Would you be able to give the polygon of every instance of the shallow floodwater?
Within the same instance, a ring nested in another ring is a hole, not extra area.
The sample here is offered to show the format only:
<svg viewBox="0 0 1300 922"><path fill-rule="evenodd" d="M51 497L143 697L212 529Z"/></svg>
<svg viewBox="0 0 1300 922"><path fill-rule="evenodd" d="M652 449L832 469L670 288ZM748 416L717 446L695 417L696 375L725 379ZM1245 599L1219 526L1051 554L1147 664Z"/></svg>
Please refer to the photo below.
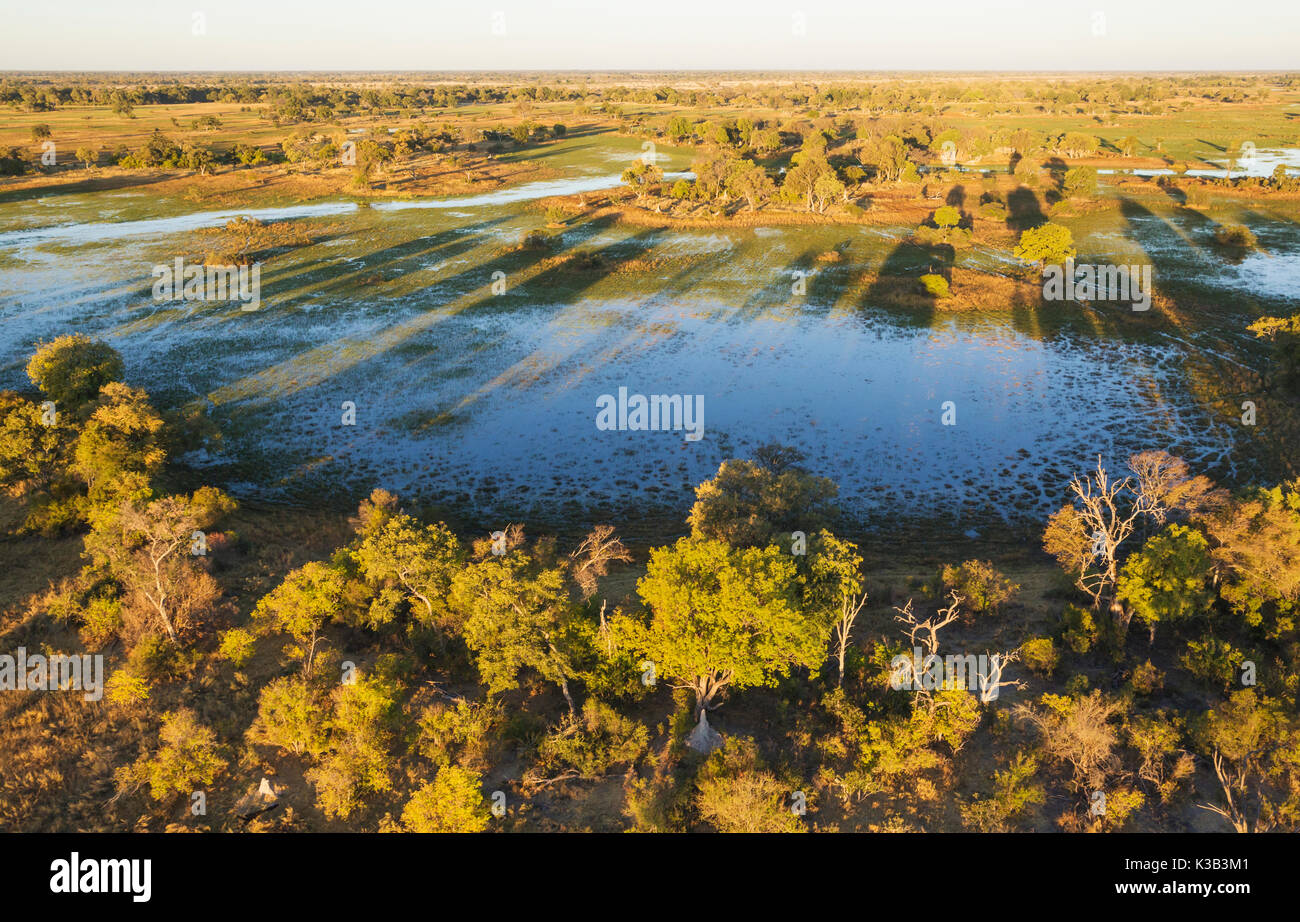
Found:
<svg viewBox="0 0 1300 922"><path fill-rule="evenodd" d="M1102 456L1112 461L1144 448L1168 448L1216 476L1231 476L1242 462L1237 431L1205 391L1205 340L1110 327L1046 308L975 315L901 314L844 294L844 273L892 258L899 234L877 227L654 231L593 222L568 227L555 251L518 251L512 244L542 223L532 198L610 185L607 165L558 181L530 184L490 194L359 208L348 201L257 211L159 215L127 221L89 218L112 209L113 195L86 196L34 227L33 206L0 209L0 387L24 387L22 365L34 342L76 330L106 337L126 358L129 382L147 388L161 406L198 405L217 423L223 438L185 460L239 494L273 497L309 490L343 495L376 486L485 515L632 516L655 509L686 511L696 485L726 460L774 439L803 448L810 468L838 482L844 509L865 523L885 514L935 517L969 528L990 519L1037 520L1061 501L1064 481ZM263 268L263 309L247 313L232 305L152 302L150 269L188 251L188 232L247 212L274 220L314 216L333 228L324 240L273 259ZM624 387L633 395L701 395L704 438L688 441L682 431L603 431L596 426L597 400ZM1123 254L1133 248L1133 228L1167 219L1157 214L1129 214L1119 224L1081 229L1080 252ZM583 271L558 270L547 257L577 248L595 257ZM1246 267L1218 265L1205 269L1210 284L1240 287ZM995 271L1004 255L974 250L960 259ZM847 254L847 263L824 268L814 257L833 248ZM1278 246L1279 272L1294 279L1294 251ZM355 425L344 425L345 404L355 406ZM807 292L793 292L801 272Z"/></svg>

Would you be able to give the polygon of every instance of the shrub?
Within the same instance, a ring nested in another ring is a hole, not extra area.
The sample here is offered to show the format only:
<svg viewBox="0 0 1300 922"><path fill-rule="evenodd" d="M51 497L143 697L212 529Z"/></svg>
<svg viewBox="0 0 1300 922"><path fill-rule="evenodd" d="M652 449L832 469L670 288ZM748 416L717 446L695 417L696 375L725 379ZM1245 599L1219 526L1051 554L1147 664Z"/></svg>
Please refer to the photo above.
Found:
<svg viewBox="0 0 1300 922"><path fill-rule="evenodd" d="M486 767L487 753L493 741L493 730L503 721L504 707L498 702L476 702L460 698L454 705L440 702L428 707L420 717L417 747L419 753L440 768L456 762L471 767Z"/></svg>
<svg viewBox="0 0 1300 922"><path fill-rule="evenodd" d="M1023 661L1028 669L1039 675L1049 678L1055 670L1059 660L1059 654L1052 639L1047 637L1030 638L1021 647Z"/></svg>
<svg viewBox="0 0 1300 922"><path fill-rule="evenodd" d="M415 792L402 812L402 823L408 831L419 833L478 833L487 828L489 811L481 790L482 778L478 773L454 766L448 766L440 769L432 783L426 783Z"/></svg>
<svg viewBox="0 0 1300 922"><path fill-rule="evenodd" d="M1149 660L1134 668L1133 672L1130 678L1130 684L1135 693L1141 695L1151 695L1163 688L1164 680L1164 674Z"/></svg>
<svg viewBox="0 0 1300 922"><path fill-rule="evenodd" d="M200 724L193 710L183 709L164 715L159 735L160 747L154 755L141 757L134 765L119 767L116 777L120 788L125 790L147 785L154 800L164 800L170 792L187 798L193 791L209 786L228 763L220 755L214 731Z"/></svg>
<svg viewBox="0 0 1300 922"><path fill-rule="evenodd" d="M955 591L965 599L968 606L974 613L996 613L1002 604L1009 600L1020 587L1008 580L994 568L991 562L970 560L956 566L945 566L940 575L945 591Z"/></svg>
<svg viewBox="0 0 1300 922"><path fill-rule="evenodd" d="M941 275L935 274L926 274L921 276L919 280L922 291L932 297L943 299L951 297L948 281Z"/></svg>
<svg viewBox="0 0 1300 922"><path fill-rule="evenodd" d="M1253 232L1246 226L1237 224L1221 225L1215 229L1214 236L1217 243L1226 248L1245 250L1254 249L1257 245L1257 239Z"/></svg>
<svg viewBox="0 0 1300 922"><path fill-rule="evenodd" d="M234 628L224 632L221 637L218 653L221 658L229 661L237 668L244 666L253 654L255 646L255 637L248 629Z"/></svg>
<svg viewBox="0 0 1300 922"><path fill-rule="evenodd" d="M648 728L635 720L621 716L609 706L594 700L588 700L583 708L581 719L568 727L548 736L541 742L538 753L540 766L547 771L571 769L584 779L598 778L616 765L635 762L647 749L649 738Z"/></svg>
<svg viewBox="0 0 1300 922"><path fill-rule="evenodd" d="M1190 642L1180 661L1183 668L1208 685L1226 690L1234 683L1237 675L1237 669L1246 658L1245 652L1233 647L1229 642L1220 640L1212 635L1205 635L1201 639Z"/></svg>
<svg viewBox="0 0 1300 922"><path fill-rule="evenodd" d="M1069 603L1062 614L1062 637L1067 646L1075 653L1082 654L1088 653L1098 641L1100 632L1092 611Z"/></svg>

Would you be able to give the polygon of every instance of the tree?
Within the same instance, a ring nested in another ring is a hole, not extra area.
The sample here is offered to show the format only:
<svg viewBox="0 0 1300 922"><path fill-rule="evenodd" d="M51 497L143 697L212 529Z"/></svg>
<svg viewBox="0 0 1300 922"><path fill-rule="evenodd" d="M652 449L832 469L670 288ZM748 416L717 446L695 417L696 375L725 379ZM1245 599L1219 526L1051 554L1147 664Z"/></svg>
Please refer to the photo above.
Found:
<svg viewBox="0 0 1300 922"><path fill-rule="evenodd" d="M1208 584L1212 570L1207 539L1199 531L1175 524L1149 539L1141 549L1128 557L1119 576L1117 598L1131 607L1135 616L1147 626L1153 641L1157 623L1189 619L1206 611L1214 598Z"/></svg>
<svg viewBox="0 0 1300 922"><path fill-rule="evenodd" d="M737 160L726 180L727 191L731 194L745 199L750 210L753 211L775 192L775 186L764 168L746 159Z"/></svg>
<svg viewBox="0 0 1300 922"><path fill-rule="evenodd" d="M838 182L824 152L824 138L820 147L812 141L812 137L820 137L819 133L807 139L803 147L792 159L793 166L786 174L781 187L782 195L790 202L803 202L808 211L824 211L825 200L838 194L829 184L831 180ZM818 189L818 181L823 181L822 188Z"/></svg>
<svg viewBox="0 0 1300 922"><path fill-rule="evenodd" d="M443 523L422 526L410 516L402 514L388 518L383 524L364 537L355 553L361 572L370 584L399 586L414 607L417 621L438 631L441 640L443 630L450 624L451 616L445 602L454 575L463 566L465 555L457 538Z"/></svg>
<svg viewBox="0 0 1300 922"><path fill-rule="evenodd" d="M909 163L907 149L902 139L894 135L890 135L875 141L868 141L858 150L858 159L863 166L873 169L877 178L882 181L893 182L901 178Z"/></svg>
<svg viewBox="0 0 1300 922"><path fill-rule="evenodd" d="M348 575L340 568L316 560L291 571L273 591L259 601L252 614L254 623L261 634L286 633L297 645L292 657L302 661L302 675L306 678L311 676L323 628L332 620L341 616Z"/></svg>
<svg viewBox="0 0 1300 922"><path fill-rule="evenodd" d="M639 162L635 165L625 170L621 177L621 181L636 192L637 199L641 200L650 189L657 188L663 182L664 170L655 163Z"/></svg>
<svg viewBox="0 0 1300 922"><path fill-rule="evenodd" d="M1221 597L1251 626L1267 623L1270 633L1277 635L1294 629L1296 616L1300 609L1300 481L1292 481L1274 488L1256 488L1205 516L1201 522L1212 546L1210 552Z"/></svg>
<svg viewBox="0 0 1300 922"><path fill-rule="evenodd" d="M1147 519L1162 522L1172 514L1200 508L1209 502L1208 482L1188 477L1184 462L1162 453L1142 453L1128 459L1133 476L1117 479L1108 476L1099 456L1096 474L1073 478L1069 486L1075 500L1051 515L1044 536L1044 549L1058 560L1063 569L1075 577L1077 587L1091 597L1094 608L1099 608L1117 584L1123 545ZM1122 641L1133 612L1112 600L1112 612Z"/></svg>
<svg viewBox="0 0 1300 922"><path fill-rule="evenodd" d="M854 544L837 538L828 531L822 530L817 536L808 555L810 574L804 596L805 609L831 624L833 650L837 663L837 685L843 685L846 655L853 626L867 600L866 593L862 591L861 558Z"/></svg>
<svg viewBox="0 0 1300 922"><path fill-rule="evenodd" d="M702 819L721 833L796 833L806 831L799 815L785 805L788 789L773 774L762 767L755 745L750 741L732 737L723 747L712 754L702 769L696 781L696 805Z"/></svg>
<svg viewBox="0 0 1300 922"><path fill-rule="evenodd" d="M110 382L101 389L99 398L76 442L70 469L86 484L91 505L90 516L92 527L106 527L115 516L121 502L146 498L151 495L150 480L161 468L166 458L163 442L163 421L153 408L144 392L118 382Z"/></svg>
<svg viewBox="0 0 1300 922"><path fill-rule="evenodd" d="M402 812L402 823L408 831L418 833L477 833L487 829L489 812L481 789L482 777L476 772L455 766L447 766L439 770L433 782L424 784L414 793Z"/></svg>
<svg viewBox="0 0 1300 922"><path fill-rule="evenodd" d="M843 182L832 172L827 172L819 175L813 183L812 194L818 213L824 213L827 207L834 202L846 197L847 191Z"/></svg>
<svg viewBox="0 0 1300 922"><path fill-rule="evenodd" d="M961 217L961 213L957 208L950 205L946 205L936 209L933 218L936 226L942 229L946 229L955 227L960 223Z"/></svg>
<svg viewBox="0 0 1300 922"><path fill-rule="evenodd" d="M234 501L217 489L205 486L191 495L168 496L146 502L128 500L123 505L112 529L97 528L87 539L87 549L95 559L106 561L114 577L129 591L133 611L144 612L144 635L160 628L175 643L217 599L221 591L206 569L206 557L192 553L196 537L236 507Z"/></svg>
<svg viewBox="0 0 1300 922"><path fill-rule="evenodd" d="M770 685L796 667L815 668L824 660L829 624L799 610L796 600L797 571L792 557L775 547L735 549L718 540L683 537L674 546L652 549L646 574L638 583L638 592L652 613L648 626L634 621L621 622L630 646L656 664L656 670L694 692L697 714L714 706L726 689Z"/></svg>
<svg viewBox="0 0 1300 922"><path fill-rule="evenodd" d="M463 620L461 629L466 643L474 654L480 676L493 695L517 686L520 672L529 667L559 686L571 713L577 711L568 683L577 673L575 662L588 642L582 621L577 615L565 589L565 574L559 567L547 566L517 546L502 554L491 554L469 565L454 577L451 595L453 605Z"/></svg>
<svg viewBox="0 0 1300 922"><path fill-rule="evenodd" d="M994 613L1018 591L1019 587L997 571L989 561L969 560L957 566L943 566L940 575L940 580L946 590L954 590L969 602L970 609L977 614Z"/></svg>
<svg viewBox="0 0 1300 922"><path fill-rule="evenodd" d="M735 153L729 150L706 153L692 162L691 171L695 174L694 193L703 201L712 201L724 192L733 167L737 160Z"/></svg>
<svg viewBox="0 0 1300 922"><path fill-rule="evenodd" d="M1016 832L1018 822L1029 809L1045 802L1045 790L1041 784L1034 783L1039 761L1034 756L1018 751L1005 770L994 772L994 788L992 794L982 800L977 793L974 800L961 808L963 825L978 832Z"/></svg>
<svg viewBox="0 0 1300 922"><path fill-rule="evenodd" d="M87 171L92 166L96 164L98 160L98 152L94 147L84 146L77 149L75 153L76 159L84 164Z"/></svg>
<svg viewBox="0 0 1300 922"><path fill-rule="evenodd" d="M1095 194L1097 188L1098 178L1097 172L1094 168L1087 166L1080 166L1067 170L1062 181L1061 190L1063 195L1069 198L1083 198Z"/></svg>
<svg viewBox="0 0 1300 922"><path fill-rule="evenodd" d="M598 579L608 574L610 565L615 562L628 562L632 560L632 555L615 534L612 525L598 525L584 539L577 549L570 555L573 562L573 575L579 586L584 600L594 596L598 588Z"/></svg>
<svg viewBox="0 0 1300 922"><path fill-rule="evenodd" d="M317 805L327 816L345 819L361 805L361 798L367 793L384 793L392 789L389 749L392 743L392 723L396 706L396 689L372 677L362 677L349 684L340 685L332 692L334 712L330 722L328 751L315 767L305 773L305 778L317 788Z"/></svg>
<svg viewBox="0 0 1300 922"><path fill-rule="evenodd" d="M65 415L54 414L52 419L39 405L11 392L0 392L0 485L17 488L23 493L46 493L64 473L69 463L74 432Z"/></svg>
<svg viewBox="0 0 1300 922"><path fill-rule="evenodd" d="M125 371L121 356L108 344L81 334L69 334L39 345L27 364L26 371L31 381L63 410L73 412L94 400L104 385L121 380Z"/></svg>
<svg viewBox="0 0 1300 922"><path fill-rule="evenodd" d="M314 761L328 750L327 728L328 712L313 685L290 677L282 677L273 680L262 688L259 697L258 716L246 734L248 743L270 746Z"/></svg>
<svg viewBox="0 0 1300 922"><path fill-rule="evenodd" d="M1280 703L1258 696L1254 688L1237 691L1197 721L1192 736L1201 751L1209 755L1223 795L1222 803L1197 805L1228 820L1238 833L1264 832L1274 829L1294 831L1300 826L1300 728Z"/></svg>
<svg viewBox="0 0 1300 922"><path fill-rule="evenodd" d="M1117 751L1120 739L1117 721L1125 709L1121 701L1105 697L1099 689L1088 694L1069 697L1044 693L1038 707L1028 704L1017 705L1014 714L1038 731L1043 750L1050 758L1070 768L1069 787L1090 803L1092 792L1105 791L1119 779L1123 770ZM1108 820L1119 823L1142 802L1140 793L1119 789L1107 793Z"/></svg>
<svg viewBox="0 0 1300 922"><path fill-rule="evenodd" d="M1026 229L1021 235L1020 240L1013 252L1015 258L1028 262L1034 262L1040 265L1059 264L1074 257L1075 252L1071 231L1065 226L1049 222L1034 228Z"/></svg>
<svg viewBox="0 0 1300 922"><path fill-rule="evenodd" d="M208 787L229 763L222 757L213 730L200 724L194 710L183 708L163 715L159 738L160 745L155 754L143 756L132 765L117 769L117 780L120 791L134 790L148 784L152 798L161 801L171 794L189 797L194 791Z"/></svg>
<svg viewBox="0 0 1300 922"><path fill-rule="evenodd" d="M778 534L800 531L809 534L827 525L835 512L833 501L839 491L830 479L809 474L798 465L800 454L783 452L778 446L765 446L754 460L729 460L723 462L714 478L701 484L696 491L696 500L687 519L694 536L727 541L736 546L760 546L768 544Z"/></svg>

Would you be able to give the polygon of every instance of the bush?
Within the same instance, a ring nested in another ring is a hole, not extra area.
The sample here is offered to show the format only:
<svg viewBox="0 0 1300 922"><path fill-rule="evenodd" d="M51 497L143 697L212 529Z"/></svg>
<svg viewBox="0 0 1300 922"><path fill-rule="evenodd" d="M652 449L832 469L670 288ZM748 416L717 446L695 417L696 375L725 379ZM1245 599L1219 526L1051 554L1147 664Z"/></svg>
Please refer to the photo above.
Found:
<svg viewBox="0 0 1300 922"><path fill-rule="evenodd" d="M221 637L218 654L221 658L229 661L237 668L244 666L253 654L255 646L255 636L249 631L242 628L234 628L224 632Z"/></svg>
<svg viewBox="0 0 1300 922"><path fill-rule="evenodd" d="M1008 601L1020 587L1008 580L994 568L991 562L970 560L956 566L945 566L941 573L941 581L946 591L955 591L965 599L968 606L974 613L996 613L1002 604Z"/></svg>
<svg viewBox="0 0 1300 922"><path fill-rule="evenodd" d="M593 779L602 776L615 765L635 762L648 748L649 734L647 728L635 720L621 716L609 706L589 699L584 706L580 721L547 737L541 742L538 753L540 766L545 771L572 769L583 779Z"/></svg>
<svg viewBox="0 0 1300 922"><path fill-rule="evenodd" d="M942 275L934 274L925 274L920 277L919 281L922 291L932 297L943 299L951 297L948 281Z"/></svg>
<svg viewBox="0 0 1300 922"><path fill-rule="evenodd" d="M1086 654L1097 644L1100 632L1092 611L1069 603L1063 612L1062 621L1063 628L1062 637L1067 646L1076 654Z"/></svg>
<svg viewBox="0 0 1300 922"><path fill-rule="evenodd" d="M131 790L147 784L154 800L164 800L170 792L188 798L192 792L209 786L228 763L220 755L214 731L198 723L196 714L192 710L182 709L176 712L164 714L159 736L160 747L154 755L143 757L133 765L120 767L116 775L120 790Z"/></svg>
<svg viewBox="0 0 1300 922"><path fill-rule="evenodd" d="M1233 249L1246 250L1254 249L1257 245L1257 238L1248 227L1238 224L1218 226L1214 232L1215 240L1220 246Z"/></svg>
<svg viewBox="0 0 1300 922"><path fill-rule="evenodd" d="M481 791L482 778L478 773L454 766L447 766L440 770L432 783L427 783L416 791L402 812L402 823L408 831L418 833L481 833L488 825L489 809Z"/></svg>
<svg viewBox="0 0 1300 922"><path fill-rule="evenodd" d="M1134 669L1130 679L1130 684L1134 692L1140 695L1150 695L1162 690L1164 682L1164 674L1149 659Z"/></svg>
<svg viewBox="0 0 1300 922"><path fill-rule="evenodd" d="M118 635L123 625L122 603L118 598L96 597L88 602L82 612L83 625L80 631L80 637L88 649L97 649L108 643Z"/></svg>
<svg viewBox="0 0 1300 922"><path fill-rule="evenodd" d="M1040 637L1027 640L1021 647L1023 661L1026 667L1037 674L1049 678L1055 670L1059 660L1059 654L1052 639L1047 637Z"/></svg>
<svg viewBox="0 0 1300 922"><path fill-rule="evenodd" d="M493 742L493 732L503 719L504 707L498 702L476 702L460 698L454 705L439 702L427 708L419 719L419 732L417 747L419 753L440 768L456 763L475 768L486 767L488 752Z"/></svg>
<svg viewBox="0 0 1300 922"><path fill-rule="evenodd" d="M1237 669L1247 657L1244 652L1233 647L1229 642L1220 640L1212 635L1205 635L1200 639L1189 643L1188 648L1181 658L1181 665L1194 676L1210 686L1226 690L1233 685L1237 677Z"/></svg>

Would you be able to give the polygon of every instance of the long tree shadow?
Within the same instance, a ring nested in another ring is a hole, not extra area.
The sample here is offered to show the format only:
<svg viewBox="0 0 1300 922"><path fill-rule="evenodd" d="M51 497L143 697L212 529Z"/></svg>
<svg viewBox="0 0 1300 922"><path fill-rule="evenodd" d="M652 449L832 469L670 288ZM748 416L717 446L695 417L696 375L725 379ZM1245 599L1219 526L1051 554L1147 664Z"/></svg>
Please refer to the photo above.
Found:
<svg viewBox="0 0 1300 922"><path fill-rule="evenodd" d="M171 174L147 174L143 175L105 175L82 177L70 177L70 181L54 185L42 185L0 192L0 204L11 204L22 201L66 195L86 194L111 191L126 188L144 187L177 178Z"/></svg>
<svg viewBox="0 0 1300 922"><path fill-rule="evenodd" d="M1040 225L1048 221L1036 192L1022 185L1009 192L1006 199L1007 213L1006 225L1013 231L1020 232Z"/></svg>

